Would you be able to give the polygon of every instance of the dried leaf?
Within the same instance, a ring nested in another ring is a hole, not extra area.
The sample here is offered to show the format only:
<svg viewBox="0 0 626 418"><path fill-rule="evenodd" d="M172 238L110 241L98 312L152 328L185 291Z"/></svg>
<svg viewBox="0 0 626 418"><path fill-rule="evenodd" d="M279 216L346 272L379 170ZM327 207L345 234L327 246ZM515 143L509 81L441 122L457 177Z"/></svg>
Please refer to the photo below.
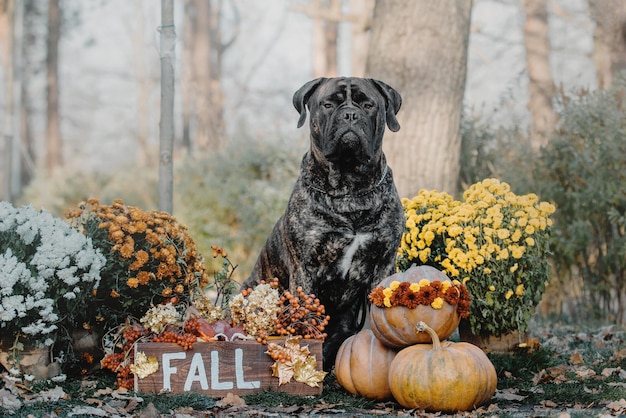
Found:
<svg viewBox="0 0 626 418"><path fill-rule="evenodd" d="M495 394L495 398L498 399L506 400L511 401L521 401L523 400L528 396L524 396L516 394L517 390L513 389L505 389L501 391L499 391Z"/></svg>
<svg viewBox="0 0 626 418"><path fill-rule="evenodd" d="M576 365L580 364L584 364L584 360L580 354L581 353L575 352L570 356L569 360L572 364Z"/></svg>
<svg viewBox="0 0 626 418"><path fill-rule="evenodd" d="M576 376L582 379L590 378L591 377L596 376L596 375L595 371L587 367L579 367L575 369Z"/></svg>
<svg viewBox="0 0 626 418"><path fill-rule="evenodd" d="M620 373L622 369L619 367L615 368L604 368L601 373L602 376L605 377L609 377L613 375L614 374L618 374Z"/></svg>
<svg viewBox="0 0 626 418"><path fill-rule="evenodd" d="M55 388L48 390L40 392L34 398L42 402L56 402L60 400L69 400L72 398L68 394L64 392L62 388L57 385Z"/></svg>
<svg viewBox="0 0 626 418"><path fill-rule="evenodd" d="M272 371L272 377L279 377L279 386L290 382L294 374L293 365L291 362L286 362L284 363L280 361L276 361L271 367Z"/></svg>
<svg viewBox="0 0 626 418"><path fill-rule="evenodd" d="M102 400L93 398L88 398L84 399L84 401L86 404L95 405L99 407L102 406L103 402Z"/></svg>
<svg viewBox="0 0 626 418"><path fill-rule="evenodd" d="M93 407L89 406L77 406L72 409L71 414L74 415L78 415L95 416L104 417L108 416L108 413L100 408Z"/></svg>
<svg viewBox="0 0 626 418"><path fill-rule="evenodd" d="M114 391L110 388L102 388L104 389L100 389L94 392L93 396L96 397L106 396L111 394Z"/></svg>
<svg viewBox="0 0 626 418"><path fill-rule="evenodd" d="M20 399L14 394L9 391L4 389L0 389L0 406L8 411L14 410L17 411L22 407L22 403Z"/></svg>
<svg viewBox="0 0 626 418"><path fill-rule="evenodd" d="M308 345L302 346L300 344L301 336L288 337L285 341L283 346L273 343L268 343L268 352L276 350L281 351L291 359L287 361L277 361L271 366L272 372L272 376L279 378L279 386L290 382L292 378L299 382L305 383L313 387L319 386L319 382L323 381L326 372L317 370L317 362L314 356L311 355Z"/></svg>
<svg viewBox="0 0 626 418"><path fill-rule="evenodd" d="M542 369L542 370L536 373L533 377L532 382L534 386L536 386L541 382L545 380L548 375L545 369Z"/></svg>
<svg viewBox="0 0 626 418"><path fill-rule="evenodd" d="M539 403L542 405L549 408L554 408L558 406L556 403L550 400L543 400Z"/></svg>
<svg viewBox="0 0 626 418"><path fill-rule="evenodd" d="M621 414L621 413L626 412L626 400L623 398L618 401L611 402L606 406L610 409Z"/></svg>
<svg viewBox="0 0 626 418"><path fill-rule="evenodd" d="M312 387L318 387L320 382L322 382L327 373L326 372L317 370L317 362L314 356L310 355L305 358L305 361L299 361L294 364L294 377L296 381L304 383Z"/></svg>
<svg viewBox="0 0 626 418"><path fill-rule="evenodd" d="M246 406L246 402L239 396L229 392L225 397L215 403L215 405L221 408L232 406Z"/></svg>

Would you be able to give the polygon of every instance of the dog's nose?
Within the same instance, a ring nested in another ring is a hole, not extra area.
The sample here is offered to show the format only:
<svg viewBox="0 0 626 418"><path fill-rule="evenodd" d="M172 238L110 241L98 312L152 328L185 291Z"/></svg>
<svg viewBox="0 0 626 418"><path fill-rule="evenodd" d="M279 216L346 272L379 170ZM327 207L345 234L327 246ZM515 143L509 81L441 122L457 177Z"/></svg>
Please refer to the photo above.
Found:
<svg viewBox="0 0 626 418"><path fill-rule="evenodd" d="M359 113L354 110L346 110L344 113L343 117L345 121L352 122L357 121L359 118Z"/></svg>

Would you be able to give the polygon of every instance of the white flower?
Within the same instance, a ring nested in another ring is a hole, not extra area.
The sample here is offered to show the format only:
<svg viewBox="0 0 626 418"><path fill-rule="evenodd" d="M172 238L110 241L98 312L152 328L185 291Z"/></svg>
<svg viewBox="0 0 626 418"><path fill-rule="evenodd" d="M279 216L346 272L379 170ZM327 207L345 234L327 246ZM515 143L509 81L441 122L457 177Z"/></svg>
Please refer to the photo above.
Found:
<svg viewBox="0 0 626 418"><path fill-rule="evenodd" d="M54 217L45 211L37 211L31 205L15 208L9 202L0 202L0 325L3 335L7 333L15 335L19 332L35 337L32 342L48 346L53 344L58 321L81 310L79 306L100 282L100 271L106 261L100 251L93 248L92 241L83 234L59 218Z"/></svg>
<svg viewBox="0 0 626 418"><path fill-rule="evenodd" d="M168 303L151 307L145 315L139 321L154 333L159 333L165 329L167 325L173 325L177 324L181 321L181 317L172 303Z"/></svg>

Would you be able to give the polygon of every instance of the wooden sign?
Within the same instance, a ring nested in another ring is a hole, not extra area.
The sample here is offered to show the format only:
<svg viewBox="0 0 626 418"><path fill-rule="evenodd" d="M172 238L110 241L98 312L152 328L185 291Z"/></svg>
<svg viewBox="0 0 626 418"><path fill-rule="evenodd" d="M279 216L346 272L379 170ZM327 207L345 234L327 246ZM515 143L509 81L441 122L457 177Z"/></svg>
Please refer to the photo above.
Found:
<svg viewBox="0 0 626 418"><path fill-rule="evenodd" d="M320 395L322 388L322 384L315 388L303 383L295 381L278 386L278 377L273 377L271 367L274 361L266 352L267 346L253 341L217 342L196 342L192 349L185 351L179 345L172 343L136 343L135 354L142 351L148 357L155 356L159 364L158 371L142 379L135 376L135 391L142 393L179 393L192 392L205 394L214 397L223 397L230 393L238 395L244 395L267 390L286 392L295 395ZM318 370L322 371L322 340L301 340L301 345L308 345L311 355L315 355Z"/></svg>

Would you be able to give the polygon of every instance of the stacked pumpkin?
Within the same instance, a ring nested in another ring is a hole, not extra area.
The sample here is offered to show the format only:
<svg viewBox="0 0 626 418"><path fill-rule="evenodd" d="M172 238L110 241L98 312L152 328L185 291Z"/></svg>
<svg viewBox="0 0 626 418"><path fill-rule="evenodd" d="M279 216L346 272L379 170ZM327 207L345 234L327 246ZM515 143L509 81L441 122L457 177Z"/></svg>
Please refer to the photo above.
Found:
<svg viewBox="0 0 626 418"><path fill-rule="evenodd" d="M339 349L335 364L335 372L338 383L351 393L377 400L394 399L404 407L447 412L470 410L486 402L496 393L497 375L493 365L481 349L469 343L442 341L449 337L457 327L461 318L469 314L469 295L464 285L457 281L451 281L444 273L430 266L413 266L403 272L397 273L385 279L369 295L371 303L370 327L347 339Z"/></svg>

